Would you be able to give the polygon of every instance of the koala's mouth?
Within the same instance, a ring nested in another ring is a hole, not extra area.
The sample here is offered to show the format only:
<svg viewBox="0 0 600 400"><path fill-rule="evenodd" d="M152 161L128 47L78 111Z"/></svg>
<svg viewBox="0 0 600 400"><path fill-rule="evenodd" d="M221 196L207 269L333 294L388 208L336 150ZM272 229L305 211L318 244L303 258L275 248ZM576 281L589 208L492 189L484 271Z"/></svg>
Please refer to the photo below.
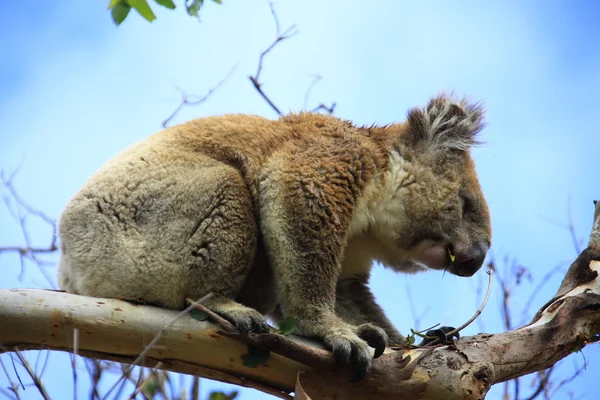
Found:
<svg viewBox="0 0 600 400"><path fill-rule="evenodd" d="M469 249L459 254L454 254L452 245L448 247L450 262L447 269L450 273L460 276L467 277L471 276L480 269L485 259L490 243L483 241L476 243Z"/></svg>
<svg viewBox="0 0 600 400"><path fill-rule="evenodd" d="M441 242L428 241L421 244L413 256L413 260L430 268L439 270L443 269L455 275L465 277L472 276L482 266L489 247L488 242L478 242L466 251L456 251L454 245Z"/></svg>
<svg viewBox="0 0 600 400"><path fill-rule="evenodd" d="M413 256L413 260L433 269L445 269L449 267L451 262L447 244L439 242L431 242L427 242L422 244Z"/></svg>

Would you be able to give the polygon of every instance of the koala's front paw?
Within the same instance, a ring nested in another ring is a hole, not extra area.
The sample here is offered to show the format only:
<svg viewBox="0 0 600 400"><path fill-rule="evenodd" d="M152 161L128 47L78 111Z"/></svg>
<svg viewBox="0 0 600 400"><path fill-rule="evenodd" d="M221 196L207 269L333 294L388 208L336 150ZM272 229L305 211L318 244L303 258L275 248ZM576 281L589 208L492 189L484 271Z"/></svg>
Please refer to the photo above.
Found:
<svg viewBox="0 0 600 400"><path fill-rule="evenodd" d="M354 367L355 372L350 382L357 382L363 379L371 366L371 354L369 350L369 345L373 345L376 349L376 356L380 356L387 343L387 336L383 330L371 324L366 324L356 327L344 324L331 329L323 336L323 340L326 346L333 352L338 368L350 364Z"/></svg>
<svg viewBox="0 0 600 400"><path fill-rule="evenodd" d="M229 321L237 328L240 334L245 336L249 333L265 333L269 332L269 326L264 316L257 311L247 307L241 306L225 309L213 310L213 311Z"/></svg>

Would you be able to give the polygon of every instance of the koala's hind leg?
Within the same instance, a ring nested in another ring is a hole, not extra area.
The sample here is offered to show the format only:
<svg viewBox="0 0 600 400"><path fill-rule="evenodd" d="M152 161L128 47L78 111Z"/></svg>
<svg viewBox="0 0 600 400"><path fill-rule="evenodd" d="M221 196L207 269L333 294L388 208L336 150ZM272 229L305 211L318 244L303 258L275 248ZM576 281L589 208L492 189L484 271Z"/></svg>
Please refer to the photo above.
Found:
<svg viewBox="0 0 600 400"><path fill-rule="evenodd" d="M199 213L192 233L188 241L189 245L183 256L189 258L189 284L186 296L196 300L208 293L212 293L211 297L203 303L204 306L234 324L241 334L252 332L268 332L269 328L264 316L254 309L238 303L234 299L242 287L253 263L256 253L257 232L256 219L251 196L242 178L236 170L227 167L223 170L215 169L209 172L213 185L204 188L204 193L211 198L207 205Z"/></svg>
<svg viewBox="0 0 600 400"><path fill-rule="evenodd" d="M208 158L203 160L196 158L192 161L138 165L136 159L126 164L119 164L99 175L73 199L61 217L60 230L62 245L59 279L60 285L69 292L96 297L139 299L149 304L176 309L184 309L186 297L196 300L211 292L215 296L205 305L237 326L243 331L266 331L266 322L259 313L232 300L243 285L256 253L256 218L250 193L238 171Z"/></svg>

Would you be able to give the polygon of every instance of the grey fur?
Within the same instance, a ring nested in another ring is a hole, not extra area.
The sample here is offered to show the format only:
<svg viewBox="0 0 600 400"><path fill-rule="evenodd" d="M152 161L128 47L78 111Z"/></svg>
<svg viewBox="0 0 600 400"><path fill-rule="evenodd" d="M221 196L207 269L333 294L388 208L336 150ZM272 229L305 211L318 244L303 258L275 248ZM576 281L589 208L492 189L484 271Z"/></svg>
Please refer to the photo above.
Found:
<svg viewBox="0 0 600 400"><path fill-rule="evenodd" d="M122 152L100 169L70 201L60 218L61 257L58 273L60 286L70 292L91 296L133 299L164 307L182 309L186 297L197 299L210 292L215 294L205 305L234 324L242 333L267 331L264 314L277 319L290 315L296 318L300 333L321 339L342 363L354 364L358 380L371 366L370 344L379 356L388 342L399 346L404 338L383 313L366 284L375 259L399 272L412 273L431 267L463 276L472 275L481 265L490 242L489 215L468 150L483 125L481 106L439 95L425 108L410 111L407 122L381 127L361 128L335 117L308 113L287 116L273 122L256 116L236 115L199 119L160 132ZM448 249L453 251L457 262L449 262Z"/></svg>

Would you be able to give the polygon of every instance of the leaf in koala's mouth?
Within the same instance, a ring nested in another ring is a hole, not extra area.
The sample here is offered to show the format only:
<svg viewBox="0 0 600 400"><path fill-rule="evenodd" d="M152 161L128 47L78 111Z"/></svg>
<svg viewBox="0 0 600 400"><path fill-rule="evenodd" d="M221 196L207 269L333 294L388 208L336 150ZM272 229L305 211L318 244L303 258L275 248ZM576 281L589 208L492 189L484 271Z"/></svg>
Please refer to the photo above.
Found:
<svg viewBox="0 0 600 400"><path fill-rule="evenodd" d="M456 258L456 256L451 252L450 248L447 248L449 256L451 262L454 263L454 262Z"/></svg>

